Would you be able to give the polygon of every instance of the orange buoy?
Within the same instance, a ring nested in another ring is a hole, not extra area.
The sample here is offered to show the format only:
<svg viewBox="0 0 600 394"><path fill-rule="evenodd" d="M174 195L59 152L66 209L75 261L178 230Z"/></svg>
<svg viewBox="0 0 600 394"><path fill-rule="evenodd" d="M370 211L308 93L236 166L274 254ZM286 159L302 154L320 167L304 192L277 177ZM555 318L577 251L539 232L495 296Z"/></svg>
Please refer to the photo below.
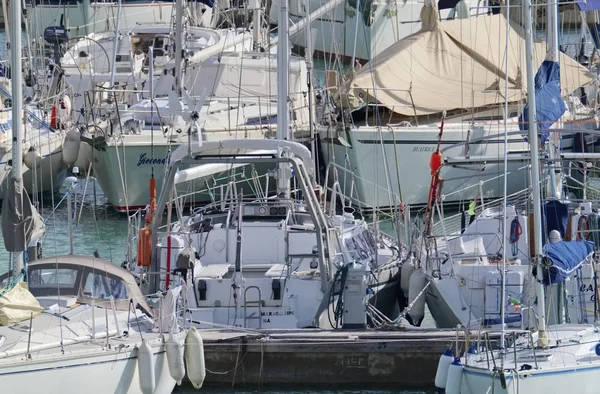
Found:
<svg viewBox="0 0 600 394"><path fill-rule="evenodd" d="M138 246L137 265L147 267L151 265L151 250L152 252L151 243L151 231L149 227L150 226L146 226L140 230L138 234Z"/></svg>
<svg viewBox="0 0 600 394"><path fill-rule="evenodd" d="M442 164L443 158L441 153L439 152L434 152L431 157L430 162L431 175L435 175L438 171Z"/></svg>

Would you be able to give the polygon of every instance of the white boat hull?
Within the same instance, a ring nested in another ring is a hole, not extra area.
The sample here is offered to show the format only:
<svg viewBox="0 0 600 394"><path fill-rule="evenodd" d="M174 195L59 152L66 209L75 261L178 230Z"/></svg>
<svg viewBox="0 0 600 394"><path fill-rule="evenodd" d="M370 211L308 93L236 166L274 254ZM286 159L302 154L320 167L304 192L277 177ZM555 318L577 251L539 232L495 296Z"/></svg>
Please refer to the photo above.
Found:
<svg viewBox="0 0 600 394"><path fill-rule="evenodd" d="M64 15L64 24L69 27L71 36L79 36L88 34L92 32L102 32L115 28L118 8L117 2L99 2L85 0L81 3L41 2L33 7L28 3L27 8L30 20L36 22L29 24L33 37L42 36L45 28L49 26L60 26L61 16ZM162 23L170 23L174 10L174 2L162 2L157 2L122 4L121 12L120 28L134 27L139 24Z"/></svg>
<svg viewBox="0 0 600 394"><path fill-rule="evenodd" d="M468 394L495 393L500 394L525 393L542 393L546 392L559 393L565 393L569 392L581 394L593 394L598 392L598 376L600 376L600 364L596 362L587 362L544 371L544 370L513 371L514 365L506 365L505 368L510 368L510 371L505 372L506 387L503 388L498 372L489 371L466 367L463 371L460 394Z"/></svg>
<svg viewBox="0 0 600 394"><path fill-rule="evenodd" d="M166 159L179 145L157 145L152 146L143 144L109 145L103 150L96 150L93 154L95 155L93 168L94 174L104 194L115 210L121 213L130 212L145 208L150 202L150 180L153 174L156 181L156 188L157 198L163 184ZM224 173L217 173L211 176L183 184L178 189L182 195L194 190L205 190L209 184L213 189L213 197L207 192L193 194L186 200L186 204L203 203L209 203L215 198L220 198L225 191L220 189L220 185L226 185L218 180L223 177ZM250 169L239 168L237 172L249 175ZM261 174L261 169L259 165L256 170ZM251 192L250 185L245 191ZM263 172L267 171L266 167Z"/></svg>
<svg viewBox="0 0 600 394"><path fill-rule="evenodd" d="M40 131L33 129L32 132L36 135L24 144L24 152L28 151L29 147L34 147L41 156L38 168L28 168L24 163L23 168L23 183L25 190L32 196L57 191L61 186L66 174L62 158L62 146L64 139L64 133L60 132L54 133L45 130ZM0 151L4 152L0 160L0 195L3 199L7 183L11 176L11 172L12 150L11 141L5 141L0 146Z"/></svg>
<svg viewBox="0 0 600 394"><path fill-rule="evenodd" d="M24 360L16 363L13 359L0 362L0 385L6 392L19 393L36 393L57 394L80 393L85 386L85 393L96 393L100 394L113 393L142 394L139 375L137 356L137 351L131 346L121 350L111 339L113 345L112 349L93 351L85 351L78 354L69 353L58 356L36 357L32 360ZM159 341L155 340L151 346L154 354L155 366L155 394L166 394L171 393L176 384L170 375L164 347ZM123 342L128 345L132 342Z"/></svg>
<svg viewBox="0 0 600 394"><path fill-rule="evenodd" d="M367 208L385 208L396 206L401 202L411 205L423 205L427 203L431 183L430 158L436 148L439 131L437 127L428 126L388 129L384 129L381 133L374 127L357 128L341 135L351 146L340 144L340 138L323 129L323 154L326 163L335 163L338 167L340 185L346 197L351 198L357 205ZM498 161L458 167L444 166L441 171L441 177L445 180L442 191L442 198L445 203L467 201L482 197L486 199L497 198L504 195L504 163L498 159L504 156L503 138L497 138L492 142L488 141L470 144L469 151L470 156L485 156L497 159ZM528 181L528 170L523 162L509 161L508 166L509 179L507 193L511 194L524 189ZM466 124L464 128L446 126L442 139L441 150L466 140L468 128ZM450 149L442 154L445 158L465 156L465 146ZM521 140L509 143L508 153L525 151L525 145ZM482 128L474 129L470 139L500 132ZM329 174L329 182L333 179L331 168Z"/></svg>

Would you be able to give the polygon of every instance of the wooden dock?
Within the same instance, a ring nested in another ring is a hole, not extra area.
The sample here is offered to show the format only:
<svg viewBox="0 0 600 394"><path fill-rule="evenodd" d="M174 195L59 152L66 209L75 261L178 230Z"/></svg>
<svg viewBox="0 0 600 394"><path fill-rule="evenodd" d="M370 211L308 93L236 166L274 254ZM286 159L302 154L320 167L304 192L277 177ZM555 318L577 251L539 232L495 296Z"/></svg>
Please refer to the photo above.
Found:
<svg viewBox="0 0 600 394"><path fill-rule="evenodd" d="M200 330L204 342L207 373L205 384L213 386L239 387L319 385L354 386L365 385L415 387L432 387L440 355L451 345L455 346L458 334L453 330L408 328L394 331L358 330L321 330L317 329L254 331ZM459 349L464 350L464 340L462 332L458 339Z"/></svg>

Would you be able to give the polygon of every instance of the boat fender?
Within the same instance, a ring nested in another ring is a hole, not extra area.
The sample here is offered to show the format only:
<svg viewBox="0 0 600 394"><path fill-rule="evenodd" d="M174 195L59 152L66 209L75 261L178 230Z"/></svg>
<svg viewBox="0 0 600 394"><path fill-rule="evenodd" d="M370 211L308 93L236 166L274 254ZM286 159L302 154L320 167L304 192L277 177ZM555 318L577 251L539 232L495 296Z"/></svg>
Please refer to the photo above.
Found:
<svg viewBox="0 0 600 394"><path fill-rule="evenodd" d="M432 176L436 174L441 166L443 161L443 157L441 153L439 152L433 152L430 160L430 164L431 174Z"/></svg>
<svg viewBox="0 0 600 394"><path fill-rule="evenodd" d="M427 280L425 274L422 270L417 269L411 275L409 283L409 305L412 305L408 313L415 324L419 326L424 316L426 298L424 293L421 294L427 283Z"/></svg>
<svg viewBox="0 0 600 394"><path fill-rule="evenodd" d="M151 263L152 244L151 235L150 225L146 223L146 226L140 229L138 235L137 266L150 267Z"/></svg>
<svg viewBox="0 0 600 394"><path fill-rule="evenodd" d="M204 352L203 341L199 333L194 326L188 332L185 341L185 360L188 378L192 384L196 389L200 389L202 387L206 374Z"/></svg>
<svg viewBox="0 0 600 394"><path fill-rule="evenodd" d="M499 373L500 381L502 389L506 389L507 387L505 372L503 371L502 371Z"/></svg>
<svg viewBox="0 0 600 394"><path fill-rule="evenodd" d="M409 288L410 278L414 270L414 262L412 256L411 256L410 260L405 261L401 268L400 285L401 289L403 292L406 299L408 299L409 295Z"/></svg>
<svg viewBox="0 0 600 394"><path fill-rule="evenodd" d="M435 384L436 388L441 389L445 389L447 381L448 374L448 370L450 366L454 360L454 357L451 350L447 349L440 357L435 377Z"/></svg>
<svg viewBox="0 0 600 394"><path fill-rule="evenodd" d="M75 130L68 132L63 143L62 161L65 166L69 167L73 165L77 161L81 142L80 133Z"/></svg>
<svg viewBox="0 0 600 394"><path fill-rule="evenodd" d="M53 105L51 109L50 122L50 127L54 129L56 129L58 125L58 110L57 105Z"/></svg>
<svg viewBox="0 0 600 394"><path fill-rule="evenodd" d="M185 376L184 352L182 344L177 340L175 338L172 333L170 333L165 345L168 364L169 370L171 376L177 383L177 385L181 385L182 381Z"/></svg>
<svg viewBox="0 0 600 394"><path fill-rule="evenodd" d="M463 373L463 366L461 362L459 357L456 357L452 363L449 367L446 385L446 394L460 394L461 390L462 377Z"/></svg>
<svg viewBox="0 0 600 394"><path fill-rule="evenodd" d="M40 167L42 158L41 154L32 146L29 149L23 156L23 161L26 166L30 169L36 169Z"/></svg>
<svg viewBox="0 0 600 394"><path fill-rule="evenodd" d="M72 102L71 101L70 97L66 95L65 94L62 98L62 102L60 106L59 107L59 117L60 121L64 123L68 120L71 115Z"/></svg>
<svg viewBox="0 0 600 394"><path fill-rule="evenodd" d="M465 0L460 0L455 7L456 15L457 15L457 19L466 19L470 17L470 13L469 6L466 2Z"/></svg>
<svg viewBox="0 0 600 394"><path fill-rule="evenodd" d="M470 346L467 352L467 353L471 355L475 355L478 354L478 350L476 345L471 345L473 346Z"/></svg>
<svg viewBox="0 0 600 394"><path fill-rule="evenodd" d="M150 347L144 339L138 348L138 352L137 356L138 360L138 374L140 387L142 394L153 394L155 386L155 363L154 356Z"/></svg>
<svg viewBox="0 0 600 394"><path fill-rule="evenodd" d="M596 344L595 348L595 352L597 356L600 356L600 343L599 343L597 344Z"/></svg>

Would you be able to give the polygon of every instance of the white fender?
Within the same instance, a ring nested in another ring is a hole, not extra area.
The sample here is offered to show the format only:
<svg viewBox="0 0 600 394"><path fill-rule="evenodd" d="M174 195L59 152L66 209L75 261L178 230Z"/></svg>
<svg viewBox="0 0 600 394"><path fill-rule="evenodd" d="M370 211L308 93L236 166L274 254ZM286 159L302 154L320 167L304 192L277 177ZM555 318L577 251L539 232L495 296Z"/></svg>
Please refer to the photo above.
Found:
<svg viewBox="0 0 600 394"><path fill-rule="evenodd" d="M409 288L410 278L414 270L414 261L411 255L410 260L405 261L401 268L400 285L402 291L403 291L405 298L409 298Z"/></svg>
<svg viewBox="0 0 600 394"><path fill-rule="evenodd" d="M198 389L202 387L206 374L203 342L201 337L195 327L192 327L188 332L185 341L185 358L188 378L195 388Z"/></svg>
<svg viewBox="0 0 600 394"><path fill-rule="evenodd" d="M435 384L436 388L444 390L446 387L448 372L450 366L454 360L454 357L450 349L447 349L441 356L438 363L437 371L435 377Z"/></svg>
<svg viewBox="0 0 600 394"><path fill-rule="evenodd" d="M171 377L168 364L168 359L165 348L165 352L162 353L155 356L156 363L155 367L156 375L156 383L153 394L171 394L176 386L176 381ZM182 343L179 344L182 346Z"/></svg>
<svg viewBox="0 0 600 394"><path fill-rule="evenodd" d="M165 344L167 359L170 376L177 382L177 385L181 385L182 381L185 376L184 352L184 348L180 342L176 339L171 332Z"/></svg>
<svg viewBox="0 0 600 394"><path fill-rule="evenodd" d="M138 374L140 387L142 394L153 394L155 386L155 363L154 356L150 347L144 339L138 348L138 352L137 356L138 360Z"/></svg>
<svg viewBox="0 0 600 394"><path fill-rule="evenodd" d="M74 130L69 132L68 132L63 143L63 147L62 158L63 164L68 167L73 165L77 161L79 153L80 145L81 141L80 137L80 133Z"/></svg>
<svg viewBox="0 0 600 394"><path fill-rule="evenodd" d="M449 365L445 394L460 394L461 390L462 377L463 373L463 366L458 356L450 366Z"/></svg>
<svg viewBox="0 0 600 394"><path fill-rule="evenodd" d="M455 7L457 18L458 19L465 19L470 17L470 13L469 6L464 0L460 0Z"/></svg>
<svg viewBox="0 0 600 394"><path fill-rule="evenodd" d="M68 121L71 115L71 111L72 105L71 100L69 96L66 95L62 97L62 103L63 103L60 107L60 112L59 110L60 118L61 122L65 122Z"/></svg>
<svg viewBox="0 0 600 394"><path fill-rule="evenodd" d="M23 161L26 166L30 169L35 169L39 168L41 164L42 158L41 154L33 147L29 147L31 148L23 155Z"/></svg>
<svg viewBox="0 0 600 394"><path fill-rule="evenodd" d="M426 285L427 281L425 274L422 270L418 269L412 273L410 277L409 286L409 305L413 304L408 313L414 322L418 322L422 320L424 316L425 304L426 297L425 293L421 294Z"/></svg>

